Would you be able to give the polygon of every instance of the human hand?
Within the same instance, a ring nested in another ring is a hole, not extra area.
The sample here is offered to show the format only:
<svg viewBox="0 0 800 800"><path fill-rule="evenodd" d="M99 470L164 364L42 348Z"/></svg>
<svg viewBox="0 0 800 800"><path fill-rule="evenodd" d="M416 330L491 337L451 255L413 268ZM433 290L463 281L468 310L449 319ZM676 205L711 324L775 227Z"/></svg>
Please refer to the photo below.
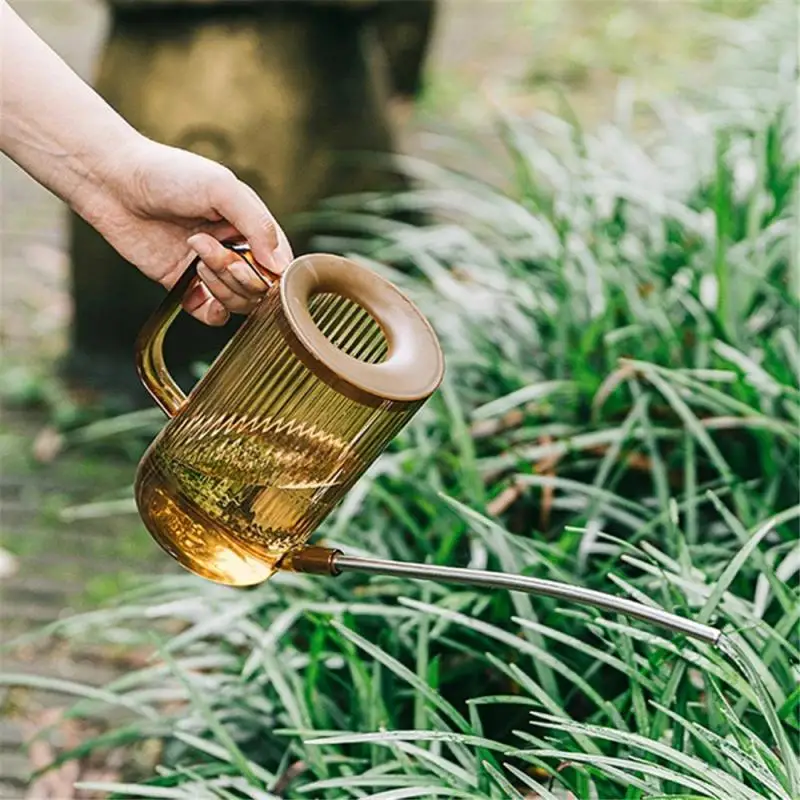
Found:
<svg viewBox="0 0 800 800"><path fill-rule="evenodd" d="M0 150L82 216L124 257L149 277L171 288L196 252L204 262L198 271L203 281L183 304L198 319L212 325L224 324L230 311L246 313L267 287L240 258L220 245L220 240L245 238L256 261L279 274L292 258L291 248L278 225L257 195L223 166L191 153L155 143L138 133L56 55L4 1L0 0L0 49L4 58L0 75Z"/></svg>
<svg viewBox="0 0 800 800"><path fill-rule="evenodd" d="M237 255L221 245L221 241L244 238L250 246L256 262L278 275L294 257L286 236L256 193L223 166L193 153L159 144L137 135L132 147L119 148L111 163L95 165L95 175L71 201L73 208L94 227L118 252L150 278L171 289L196 253L202 259L197 271L202 282L184 299L184 309L208 325L223 325L231 313L248 313L266 290L267 284Z"/></svg>

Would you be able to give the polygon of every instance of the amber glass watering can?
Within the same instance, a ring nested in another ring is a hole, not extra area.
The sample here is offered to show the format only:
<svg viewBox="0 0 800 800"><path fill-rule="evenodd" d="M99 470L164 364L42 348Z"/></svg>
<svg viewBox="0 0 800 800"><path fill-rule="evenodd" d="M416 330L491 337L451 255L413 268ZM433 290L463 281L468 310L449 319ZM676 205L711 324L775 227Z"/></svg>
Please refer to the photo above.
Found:
<svg viewBox="0 0 800 800"><path fill-rule="evenodd" d="M267 282L269 289L187 398L167 371L162 348L166 332L197 279L195 260L142 330L137 345L137 364L142 381L170 420L145 453L138 469L135 487L137 506L148 531L164 549L190 572L219 583L242 586L263 582L279 569L336 576L345 570L491 587L551 596L626 614L716 644L719 630L630 600L561 583L512 574L354 557L320 546L305 546L315 529L438 387L443 377L444 360L437 337L428 321L396 287L362 265L333 255L315 254L297 257L278 279L257 266L245 245L229 245Z"/></svg>

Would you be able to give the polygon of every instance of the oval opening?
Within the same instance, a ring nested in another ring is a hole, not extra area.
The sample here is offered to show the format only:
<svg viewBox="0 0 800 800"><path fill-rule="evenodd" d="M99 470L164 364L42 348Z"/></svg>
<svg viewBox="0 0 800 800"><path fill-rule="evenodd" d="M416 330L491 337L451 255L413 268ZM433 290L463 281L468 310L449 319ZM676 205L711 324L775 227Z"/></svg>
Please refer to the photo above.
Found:
<svg viewBox="0 0 800 800"><path fill-rule="evenodd" d="M309 312L313 321L322 334L336 347L347 355L367 364L377 364L385 361L388 350L388 343L380 325L362 306L349 298L330 292L322 292L311 295L308 305Z"/></svg>

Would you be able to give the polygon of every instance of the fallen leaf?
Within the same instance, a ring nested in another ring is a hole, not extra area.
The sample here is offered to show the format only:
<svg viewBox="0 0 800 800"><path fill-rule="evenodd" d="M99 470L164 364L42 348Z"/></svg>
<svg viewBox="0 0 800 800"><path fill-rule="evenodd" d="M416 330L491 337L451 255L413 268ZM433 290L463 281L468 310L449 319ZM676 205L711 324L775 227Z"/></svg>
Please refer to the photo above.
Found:
<svg viewBox="0 0 800 800"><path fill-rule="evenodd" d="M291 782L297 777L307 770L306 764L302 761L297 761L287 767L285 771L278 778L272 790L273 794L280 796L288 789Z"/></svg>
<svg viewBox="0 0 800 800"><path fill-rule="evenodd" d="M80 764L76 761L70 761L47 773L30 784L24 800L75 800L75 792L74 785L80 777ZM77 724L72 720L62 720L63 709L51 708L45 710L25 726L28 740L44 729L61 722L55 730L63 736L63 746L68 749L78 746L80 739ZM28 751L32 769L36 771L46 768L53 762L57 755L55 748L47 738L43 737L31 741Z"/></svg>
<svg viewBox="0 0 800 800"><path fill-rule="evenodd" d="M523 487L519 484L513 484L505 489L496 497L487 504L486 509L489 514L493 516L498 516L505 512L521 495L523 491Z"/></svg>

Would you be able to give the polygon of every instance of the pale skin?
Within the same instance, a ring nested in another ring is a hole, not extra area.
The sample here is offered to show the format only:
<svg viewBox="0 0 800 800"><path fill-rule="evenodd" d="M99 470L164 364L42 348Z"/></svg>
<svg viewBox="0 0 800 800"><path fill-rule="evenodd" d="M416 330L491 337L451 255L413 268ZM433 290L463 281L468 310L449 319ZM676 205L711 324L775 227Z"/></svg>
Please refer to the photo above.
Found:
<svg viewBox="0 0 800 800"><path fill-rule="evenodd" d="M219 243L231 239L246 239L257 262L279 275L292 259L292 251L284 233L256 193L222 165L186 151L159 144L138 133L98 95L14 12L5 0L0 0L0 150L93 226L127 260L149 277L170 289L196 254L202 259L197 271L203 282L184 300L184 309L209 326L225 324L230 313L248 313L266 289L266 284L237 256Z"/></svg>

